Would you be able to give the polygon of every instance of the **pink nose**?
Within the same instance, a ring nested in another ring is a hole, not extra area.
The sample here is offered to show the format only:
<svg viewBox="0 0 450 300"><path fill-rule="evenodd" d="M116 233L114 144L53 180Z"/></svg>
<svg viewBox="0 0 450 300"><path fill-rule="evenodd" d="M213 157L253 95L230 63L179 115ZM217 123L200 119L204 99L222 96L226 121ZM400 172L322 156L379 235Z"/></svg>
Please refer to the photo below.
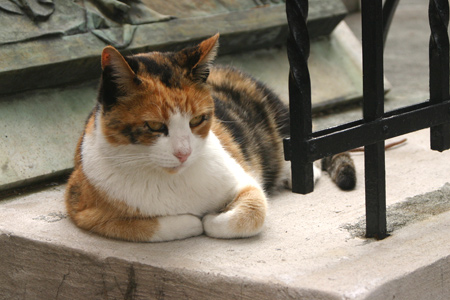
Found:
<svg viewBox="0 0 450 300"><path fill-rule="evenodd" d="M178 160L182 163L183 163L187 160L191 153L190 151L188 152L178 152L174 154L175 158L176 156Z"/></svg>

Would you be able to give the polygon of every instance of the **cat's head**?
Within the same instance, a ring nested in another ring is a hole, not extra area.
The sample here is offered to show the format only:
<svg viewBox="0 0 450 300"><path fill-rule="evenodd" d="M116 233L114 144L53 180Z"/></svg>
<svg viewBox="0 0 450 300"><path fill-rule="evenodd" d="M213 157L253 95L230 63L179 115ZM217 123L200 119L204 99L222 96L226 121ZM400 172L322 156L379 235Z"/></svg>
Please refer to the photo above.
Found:
<svg viewBox="0 0 450 300"><path fill-rule="evenodd" d="M98 99L101 110L101 121L102 133L113 152L119 157L134 156L144 158L143 162L162 168L170 172L175 172L190 164L196 157L200 156L206 138L210 130L214 112L214 104L209 87L206 83L210 66L217 52L219 34L217 34L194 47L186 48L177 52L153 52L123 57L117 50L110 46L103 50L101 59L103 71Z"/></svg>

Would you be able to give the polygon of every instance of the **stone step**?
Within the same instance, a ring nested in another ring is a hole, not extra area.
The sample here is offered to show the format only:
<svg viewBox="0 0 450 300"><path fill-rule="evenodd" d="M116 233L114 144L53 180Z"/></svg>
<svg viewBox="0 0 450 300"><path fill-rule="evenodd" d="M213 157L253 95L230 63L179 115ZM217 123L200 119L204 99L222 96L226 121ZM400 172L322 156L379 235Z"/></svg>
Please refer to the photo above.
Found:
<svg viewBox="0 0 450 300"><path fill-rule="evenodd" d="M439 153L428 150L429 131L425 130L405 136L409 140L404 146L392 149L386 152L388 220L391 236L381 241L362 239L364 210L363 155L354 155L359 180L355 191L344 192L337 189L325 174L319 181L314 193L305 196L284 192L271 198L267 222L261 235L248 239L222 240L201 236L184 240L161 243L135 243L106 239L79 229L67 218L63 200L64 186L55 186L42 191L6 199L0 202L0 266L0 299L236 299L306 299L313 300L362 299L366 300L405 299L411 300L434 299L447 299L450 294L450 247L447 239L450 234L450 185L447 178L450 152Z"/></svg>

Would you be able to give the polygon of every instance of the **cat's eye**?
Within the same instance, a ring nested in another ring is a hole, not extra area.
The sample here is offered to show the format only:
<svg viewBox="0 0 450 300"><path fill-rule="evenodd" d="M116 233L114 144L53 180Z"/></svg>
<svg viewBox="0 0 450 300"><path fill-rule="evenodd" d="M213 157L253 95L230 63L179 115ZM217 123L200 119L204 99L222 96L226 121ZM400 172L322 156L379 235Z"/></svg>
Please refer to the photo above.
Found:
<svg viewBox="0 0 450 300"><path fill-rule="evenodd" d="M206 116L204 115L200 115L195 117L190 120L189 124L191 128L194 127L195 127L199 126L202 122L206 120Z"/></svg>
<svg viewBox="0 0 450 300"><path fill-rule="evenodd" d="M149 129L154 132L162 132L166 131L166 125L164 123L160 122L156 122L148 121L150 122L145 122L145 124L147 127Z"/></svg>

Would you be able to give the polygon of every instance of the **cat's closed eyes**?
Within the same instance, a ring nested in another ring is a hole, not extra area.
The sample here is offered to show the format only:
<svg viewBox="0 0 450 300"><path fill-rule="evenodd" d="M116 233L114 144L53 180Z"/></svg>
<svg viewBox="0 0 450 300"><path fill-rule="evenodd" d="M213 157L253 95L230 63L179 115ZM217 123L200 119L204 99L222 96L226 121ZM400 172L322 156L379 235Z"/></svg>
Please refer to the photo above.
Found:
<svg viewBox="0 0 450 300"><path fill-rule="evenodd" d="M266 87L246 74L231 68L219 68L211 65L217 51L218 34L195 46L176 52L154 52L125 57L112 47L106 47L102 54L102 75L97 104L89 117L77 147L75 158L75 168L68 182L66 193L66 205L70 217L79 227L109 237L134 241L166 241L204 234L218 238L252 237L261 231L266 215L266 193L290 183L290 165L283 160L282 138L289 136L289 119L287 107ZM348 155L342 154L335 164L331 159L327 166L346 169L345 179L354 187L355 180L353 164Z"/></svg>

